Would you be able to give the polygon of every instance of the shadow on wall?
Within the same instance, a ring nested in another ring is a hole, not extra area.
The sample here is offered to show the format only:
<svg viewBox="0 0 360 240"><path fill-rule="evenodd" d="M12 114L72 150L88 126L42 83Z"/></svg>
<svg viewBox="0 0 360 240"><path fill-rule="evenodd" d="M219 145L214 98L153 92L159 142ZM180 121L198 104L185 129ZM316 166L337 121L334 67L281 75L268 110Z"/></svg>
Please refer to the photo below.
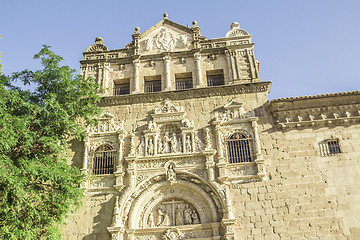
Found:
<svg viewBox="0 0 360 240"><path fill-rule="evenodd" d="M99 200L93 201L91 208L96 209L100 206L100 209L95 213L94 211L94 218L83 219L83 221L89 221L93 220L93 224L92 232L88 235L82 238L82 240L111 240L110 235L107 230L107 227L111 226L112 220L113 209L115 200L115 196L112 194L100 194L96 195L93 195L92 198L96 198ZM89 213L93 209L88 209Z"/></svg>

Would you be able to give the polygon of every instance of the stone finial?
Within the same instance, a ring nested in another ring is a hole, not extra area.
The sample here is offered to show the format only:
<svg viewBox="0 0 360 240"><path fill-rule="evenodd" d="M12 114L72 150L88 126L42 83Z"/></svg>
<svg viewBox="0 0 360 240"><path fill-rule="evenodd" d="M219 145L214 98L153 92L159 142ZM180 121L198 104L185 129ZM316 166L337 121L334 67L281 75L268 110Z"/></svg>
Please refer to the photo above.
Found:
<svg viewBox="0 0 360 240"><path fill-rule="evenodd" d="M198 27L197 21L193 21L192 24L192 28Z"/></svg>
<svg viewBox="0 0 360 240"><path fill-rule="evenodd" d="M233 22L230 27L232 29L236 28L240 28L240 24L237 22Z"/></svg>
<svg viewBox="0 0 360 240"><path fill-rule="evenodd" d="M139 27L135 27L134 35L135 34L140 33L140 28Z"/></svg>
<svg viewBox="0 0 360 240"><path fill-rule="evenodd" d="M96 37L95 42L96 43L103 44L103 38L101 37Z"/></svg>
<svg viewBox="0 0 360 240"><path fill-rule="evenodd" d="M163 14L163 19L168 19L168 14L166 13Z"/></svg>

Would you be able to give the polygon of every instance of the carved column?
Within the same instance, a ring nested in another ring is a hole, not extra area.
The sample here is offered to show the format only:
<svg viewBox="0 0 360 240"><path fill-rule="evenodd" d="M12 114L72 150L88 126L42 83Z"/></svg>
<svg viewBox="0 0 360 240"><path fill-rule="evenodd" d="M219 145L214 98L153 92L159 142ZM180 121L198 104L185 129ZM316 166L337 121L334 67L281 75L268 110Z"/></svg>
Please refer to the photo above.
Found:
<svg viewBox="0 0 360 240"><path fill-rule="evenodd" d="M251 121L252 121L252 125L254 136L255 154L255 162L257 166L258 175L261 179L266 180L267 178L266 170L265 166L265 162L262 156L260 143L258 126L257 121L259 119L255 118L252 118Z"/></svg>
<svg viewBox="0 0 360 240"><path fill-rule="evenodd" d="M133 76L133 89L132 93L139 93L139 71L140 61L139 59L135 59L133 62L133 67L134 71Z"/></svg>
<svg viewBox="0 0 360 240"><path fill-rule="evenodd" d="M222 135L220 129L220 125L219 123L215 125L217 145L218 156L219 162L223 162L224 164L225 160L224 154L223 152Z"/></svg>
<svg viewBox="0 0 360 240"><path fill-rule="evenodd" d="M124 148L124 138L126 134L125 130L120 130L118 134L119 147L117 163L115 175L115 183L114 187L119 191L120 191L125 187L124 184L124 179L123 179L125 174L123 168L123 162L124 156L123 152Z"/></svg>
<svg viewBox="0 0 360 240"><path fill-rule="evenodd" d="M171 60L170 56L166 56L162 59L164 60L165 80L165 91L167 91L171 90L171 80L170 75L171 77L170 72L170 58Z"/></svg>
<svg viewBox="0 0 360 240"><path fill-rule="evenodd" d="M246 50L246 54L249 62L249 64L251 75L251 79L257 78L256 71L256 67L252 52L252 50Z"/></svg>
<svg viewBox="0 0 360 240"><path fill-rule="evenodd" d="M108 79L110 68L110 63L106 63L105 61L103 71L103 86L105 90L107 90L109 86L108 87L109 83L108 83L109 81L109 77Z"/></svg>
<svg viewBox="0 0 360 240"><path fill-rule="evenodd" d="M255 154L255 160L262 159L261 149L260 144L259 133L257 121L257 118L252 118L252 129L254 134L254 138Z"/></svg>
<svg viewBox="0 0 360 240"><path fill-rule="evenodd" d="M82 170L83 172L87 172L88 168L88 153L90 145L89 139L87 138L85 138L84 141L84 151L83 166Z"/></svg>
<svg viewBox="0 0 360 240"><path fill-rule="evenodd" d="M191 133L191 140L192 146L192 150L194 153L196 149L195 146L195 133L193 130Z"/></svg>
<svg viewBox="0 0 360 240"><path fill-rule="evenodd" d="M232 83L234 82L234 76L232 66L232 62L231 55L228 49L225 53L226 53L227 61L228 65L229 77L229 82Z"/></svg>
<svg viewBox="0 0 360 240"><path fill-rule="evenodd" d="M200 59L201 61L201 57L200 53L195 53L194 55L195 61L196 73L197 83L196 87L203 87L202 74L201 68L201 64Z"/></svg>

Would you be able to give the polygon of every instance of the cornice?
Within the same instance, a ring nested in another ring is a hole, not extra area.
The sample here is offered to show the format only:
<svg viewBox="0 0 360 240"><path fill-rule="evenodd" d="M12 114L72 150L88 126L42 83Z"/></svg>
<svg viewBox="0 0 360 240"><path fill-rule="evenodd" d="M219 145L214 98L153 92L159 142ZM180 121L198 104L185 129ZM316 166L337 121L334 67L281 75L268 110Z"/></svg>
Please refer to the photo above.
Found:
<svg viewBox="0 0 360 240"><path fill-rule="evenodd" d="M217 86L211 87L192 89L162 92L146 93L132 94L116 96L102 97L101 102L98 104L102 107L121 105L135 104L144 103L154 102L158 102L162 101L166 99L173 100L181 100L199 98L213 97L218 96L224 96L238 94L242 94L264 92L270 92L271 81L266 81L264 82L257 82L244 84L228 85Z"/></svg>
<svg viewBox="0 0 360 240"><path fill-rule="evenodd" d="M350 124L358 124L360 121L360 92L357 91L350 92L334 93L311 96L307 96L291 98L285 98L272 100L269 104L268 110L270 111L276 120L276 125L278 128L283 130L288 129L312 127L334 126Z"/></svg>

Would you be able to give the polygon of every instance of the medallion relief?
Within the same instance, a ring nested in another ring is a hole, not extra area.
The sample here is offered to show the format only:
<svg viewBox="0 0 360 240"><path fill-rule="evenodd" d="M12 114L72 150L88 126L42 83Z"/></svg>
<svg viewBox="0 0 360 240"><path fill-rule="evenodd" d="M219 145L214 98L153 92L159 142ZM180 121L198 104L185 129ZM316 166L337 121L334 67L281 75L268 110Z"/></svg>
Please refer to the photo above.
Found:
<svg viewBox="0 0 360 240"><path fill-rule="evenodd" d="M148 38L144 40L140 43L141 50L144 52L150 52L154 51L158 52L171 51L175 49L183 49L189 46L190 42L187 35L180 34L167 28L162 28L157 34L152 37Z"/></svg>

